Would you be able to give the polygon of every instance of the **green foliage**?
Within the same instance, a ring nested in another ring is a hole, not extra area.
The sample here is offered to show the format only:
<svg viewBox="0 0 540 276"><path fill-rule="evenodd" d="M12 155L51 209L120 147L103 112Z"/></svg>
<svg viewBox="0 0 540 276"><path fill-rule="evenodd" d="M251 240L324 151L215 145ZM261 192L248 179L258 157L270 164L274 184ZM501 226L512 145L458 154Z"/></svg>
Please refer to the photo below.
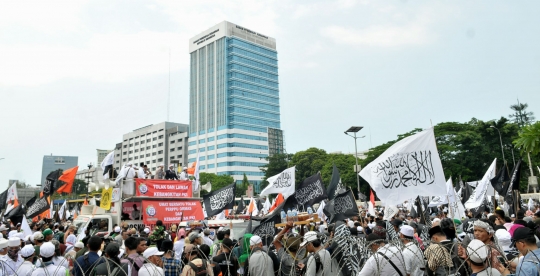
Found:
<svg viewBox="0 0 540 276"><path fill-rule="evenodd" d="M200 181L200 185L204 185L209 182L211 183L212 190L217 190L222 188L235 182L232 176L226 175L217 175L213 173L209 173L201 172L199 174ZM201 196L207 194L208 192L204 190L201 190Z"/></svg>
<svg viewBox="0 0 540 276"><path fill-rule="evenodd" d="M527 125L530 125L535 119L533 112L529 112L527 111L528 105L527 103L520 103L518 99L518 103L509 107L514 111L514 113L509 115L509 116L514 122L516 124L521 128Z"/></svg>
<svg viewBox="0 0 540 276"><path fill-rule="evenodd" d="M312 147L304 151L300 151L294 154L291 159L290 167L296 166L296 171L295 178L297 184L301 183L304 179L313 175L322 170L326 163L328 155L325 150Z"/></svg>
<svg viewBox="0 0 540 276"><path fill-rule="evenodd" d="M23 181L17 181L16 183L16 187L19 188L29 188L32 186L29 184L27 184Z"/></svg>
<svg viewBox="0 0 540 276"><path fill-rule="evenodd" d="M513 142L518 149L519 147L524 154L528 152L533 155L537 155L540 151L540 121L539 121L531 125L523 127L521 132L519 134L518 138Z"/></svg>
<svg viewBox="0 0 540 276"><path fill-rule="evenodd" d="M86 194L88 190L87 186L88 187L87 183L83 180L79 179L75 179L73 185L73 192L78 195L82 194Z"/></svg>

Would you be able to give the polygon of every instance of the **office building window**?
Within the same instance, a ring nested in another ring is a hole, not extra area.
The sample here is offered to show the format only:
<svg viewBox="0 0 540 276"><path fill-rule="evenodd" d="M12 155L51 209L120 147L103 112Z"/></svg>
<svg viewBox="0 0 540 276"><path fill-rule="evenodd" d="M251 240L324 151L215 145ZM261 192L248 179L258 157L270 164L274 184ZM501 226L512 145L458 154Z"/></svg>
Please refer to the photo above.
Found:
<svg viewBox="0 0 540 276"><path fill-rule="evenodd" d="M147 156L145 157L150 157L150 153L149 153L145 155Z"/></svg>
<svg viewBox="0 0 540 276"><path fill-rule="evenodd" d="M146 142L151 142L151 139L147 139Z"/></svg>
<svg viewBox="0 0 540 276"><path fill-rule="evenodd" d="M135 156L134 159L137 160L138 158L138 156Z"/></svg>
<svg viewBox="0 0 540 276"><path fill-rule="evenodd" d="M163 139L164 135L161 135L157 138L159 139Z"/></svg>
<svg viewBox="0 0 540 276"><path fill-rule="evenodd" d="M182 137L181 139L178 139L178 142L182 142L183 141Z"/></svg>
<svg viewBox="0 0 540 276"><path fill-rule="evenodd" d="M133 143L131 143L130 142L129 147L132 147L133 145Z"/></svg>
<svg viewBox="0 0 540 276"><path fill-rule="evenodd" d="M156 156L158 154L155 152L151 154L153 155L151 156Z"/></svg>
<svg viewBox="0 0 540 276"><path fill-rule="evenodd" d="M132 158L127 159L130 161L134 159Z"/></svg>
<svg viewBox="0 0 540 276"><path fill-rule="evenodd" d="M156 138L155 136L152 140L154 141L158 139Z"/></svg>
<svg viewBox="0 0 540 276"><path fill-rule="evenodd" d="M152 148L157 148L157 145L153 145Z"/></svg>
<svg viewBox="0 0 540 276"><path fill-rule="evenodd" d="M126 162L128 160L125 158L124 157L123 162Z"/></svg>
<svg viewBox="0 0 540 276"><path fill-rule="evenodd" d="M152 147L148 146L147 145L146 150L148 150Z"/></svg>
<svg viewBox="0 0 540 276"><path fill-rule="evenodd" d="M171 161L173 158L174 160L174 156L170 156Z"/></svg>
<svg viewBox="0 0 540 276"><path fill-rule="evenodd" d="M123 145L123 148L127 148L127 145Z"/></svg>
<svg viewBox="0 0 540 276"><path fill-rule="evenodd" d="M170 151L170 152L174 152L175 150L175 148L171 148Z"/></svg>
<svg viewBox="0 0 540 276"><path fill-rule="evenodd" d="M163 162L163 158L160 158L156 161L160 162Z"/></svg>
<svg viewBox="0 0 540 276"><path fill-rule="evenodd" d="M140 150L136 149L135 148L135 152L138 152Z"/></svg>
<svg viewBox="0 0 540 276"><path fill-rule="evenodd" d="M175 140L171 140L170 143L170 144L174 144L175 142Z"/></svg>
<svg viewBox="0 0 540 276"><path fill-rule="evenodd" d="M182 158L182 155L178 155L177 158L180 158L178 159Z"/></svg>
<svg viewBox="0 0 540 276"><path fill-rule="evenodd" d="M182 150L182 147L178 147L177 150Z"/></svg>
<svg viewBox="0 0 540 276"><path fill-rule="evenodd" d="M158 154L163 154L163 150L159 150L161 151L158 151Z"/></svg>
<svg viewBox="0 0 540 276"><path fill-rule="evenodd" d="M136 142L135 145L139 145L139 142Z"/></svg>
<svg viewBox="0 0 540 276"><path fill-rule="evenodd" d="M161 146L159 147L163 146L163 143L158 143L158 146Z"/></svg>

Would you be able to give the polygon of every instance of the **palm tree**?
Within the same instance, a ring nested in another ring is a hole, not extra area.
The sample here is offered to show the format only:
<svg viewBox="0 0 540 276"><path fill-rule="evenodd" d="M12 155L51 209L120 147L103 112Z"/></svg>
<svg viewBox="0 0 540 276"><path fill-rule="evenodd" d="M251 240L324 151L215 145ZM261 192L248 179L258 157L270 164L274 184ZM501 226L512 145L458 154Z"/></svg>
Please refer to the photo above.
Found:
<svg viewBox="0 0 540 276"><path fill-rule="evenodd" d="M515 146L519 148L524 152L529 152L536 156L540 151L540 121L539 121L531 125L523 127L520 133L518 138L514 142Z"/></svg>

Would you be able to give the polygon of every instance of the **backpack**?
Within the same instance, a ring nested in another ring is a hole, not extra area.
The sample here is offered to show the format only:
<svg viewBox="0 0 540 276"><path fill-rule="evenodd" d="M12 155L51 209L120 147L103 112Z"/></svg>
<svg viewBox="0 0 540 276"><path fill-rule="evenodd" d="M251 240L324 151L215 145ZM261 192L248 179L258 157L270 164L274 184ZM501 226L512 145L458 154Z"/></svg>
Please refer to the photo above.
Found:
<svg viewBox="0 0 540 276"><path fill-rule="evenodd" d="M204 259L200 259L202 260L202 266L200 267L197 266L190 261L188 264L197 276L202 275L208 275L207 270L207 264L205 260Z"/></svg>
<svg viewBox="0 0 540 276"><path fill-rule="evenodd" d="M125 260L126 258L137 272L141 269L140 268L139 265L131 258L126 256Z"/></svg>
<svg viewBox="0 0 540 276"><path fill-rule="evenodd" d="M314 257L316 265L316 273L320 271L322 268L323 270L323 264L322 264L320 255L317 253L315 253L313 257Z"/></svg>

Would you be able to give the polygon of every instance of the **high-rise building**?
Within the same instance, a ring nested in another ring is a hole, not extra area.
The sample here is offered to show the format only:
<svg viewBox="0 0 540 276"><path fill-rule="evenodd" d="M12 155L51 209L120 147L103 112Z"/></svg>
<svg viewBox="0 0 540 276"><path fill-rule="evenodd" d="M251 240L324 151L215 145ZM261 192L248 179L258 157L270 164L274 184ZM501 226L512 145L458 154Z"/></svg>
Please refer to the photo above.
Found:
<svg viewBox="0 0 540 276"><path fill-rule="evenodd" d="M190 121L188 163L195 162L198 153L200 162L200 171L230 175L239 183L245 174L250 182L254 184L255 192L259 192L259 185L263 177L260 167L268 163L265 158L272 154L284 152L283 133L281 129L280 116L278 70L278 63L275 39L241 26L224 21L190 39L189 43L190 61Z"/></svg>
<svg viewBox="0 0 540 276"><path fill-rule="evenodd" d="M74 156L55 156L51 155L45 156L43 158L42 171L41 184L44 184L46 178L49 173L58 169L66 170L67 169L72 168L78 165L78 157Z"/></svg>
<svg viewBox="0 0 540 276"><path fill-rule="evenodd" d="M105 150L97 149L97 163L94 165L99 166L100 166L102 162L105 158L112 150Z"/></svg>
<svg viewBox="0 0 540 276"><path fill-rule="evenodd" d="M143 127L123 135L123 141L115 146L115 151L114 166L118 173L123 165L129 163L146 164L153 174L159 165L163 164L167 167L170 163L178 167L187 166L187 147L188 125L170 122L163 122L158 124Z"/></svg>

